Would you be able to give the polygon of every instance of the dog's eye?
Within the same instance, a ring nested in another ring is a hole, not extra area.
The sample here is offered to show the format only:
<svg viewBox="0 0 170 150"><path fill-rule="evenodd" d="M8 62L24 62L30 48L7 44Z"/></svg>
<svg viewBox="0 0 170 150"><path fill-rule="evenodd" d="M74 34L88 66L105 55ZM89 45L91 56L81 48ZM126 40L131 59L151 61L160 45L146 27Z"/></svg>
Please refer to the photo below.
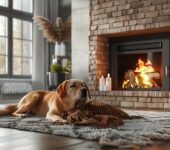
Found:
<svg viewBox="0 0 170 150"><path fill-rule="evenodd" d="M75 87L74 83L73 85L69 86L72 88Z"/></svg>

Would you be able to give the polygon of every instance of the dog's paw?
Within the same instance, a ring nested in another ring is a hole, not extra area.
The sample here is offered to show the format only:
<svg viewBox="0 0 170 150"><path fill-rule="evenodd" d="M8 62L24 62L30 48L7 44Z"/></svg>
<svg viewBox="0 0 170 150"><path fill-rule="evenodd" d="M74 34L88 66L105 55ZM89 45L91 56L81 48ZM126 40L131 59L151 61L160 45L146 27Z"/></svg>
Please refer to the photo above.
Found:
<svg viewBox="0 0 170 150"><path fill-rule="evenodd" d="M28 116L28 114L21 114L22 119L23 118Z"/></svg>
<svg viewBox="0 0 170 150"><path fill-rule="evenodd" d="M61 124L67 124L67 121L63 119L58 119L54 121L55 123L63 125Z"/></svg>
<svg viewBox="0 0 170 150"><path fill-rule="evenodd" d="M23 114L13 113L12 115L16 117L18 117L23 118L28 116L28 114Z"/></svg>

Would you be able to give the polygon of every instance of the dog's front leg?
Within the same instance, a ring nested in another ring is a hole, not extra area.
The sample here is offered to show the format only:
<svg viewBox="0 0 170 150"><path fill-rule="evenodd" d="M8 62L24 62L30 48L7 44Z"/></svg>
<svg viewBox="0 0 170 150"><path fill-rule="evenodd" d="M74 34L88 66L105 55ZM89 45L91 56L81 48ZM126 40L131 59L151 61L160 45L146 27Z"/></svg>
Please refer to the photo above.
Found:
<svg viewBox="0 0 170 150"><path fill-rule="evenodd" d="M56 111L49 111L46 116L46 118L54 122L61 124L65 124L68 122L60 116L59 116L54 112Z"/></svg>

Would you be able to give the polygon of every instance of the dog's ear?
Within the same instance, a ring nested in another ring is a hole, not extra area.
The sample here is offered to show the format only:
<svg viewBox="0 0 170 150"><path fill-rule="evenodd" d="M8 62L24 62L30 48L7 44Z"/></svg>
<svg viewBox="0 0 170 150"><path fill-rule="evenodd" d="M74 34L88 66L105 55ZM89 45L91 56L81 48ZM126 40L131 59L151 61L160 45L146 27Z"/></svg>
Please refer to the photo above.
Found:
<svg viewBox="0 0 170 150"><path fill-rule="evenodd" d="M83 83L84 85L87 90L87 91L89 98L90 100L91 98L90 91L86 83L84 81Z"/></svg>
<svg viewBox="0 0 170 150"><path fill-rule="evenodd" d="M60 84L57 88L57 91L59 95L61 98L65 97L66 93L66 88L67 80L64 81L64 82Z"/></svg>

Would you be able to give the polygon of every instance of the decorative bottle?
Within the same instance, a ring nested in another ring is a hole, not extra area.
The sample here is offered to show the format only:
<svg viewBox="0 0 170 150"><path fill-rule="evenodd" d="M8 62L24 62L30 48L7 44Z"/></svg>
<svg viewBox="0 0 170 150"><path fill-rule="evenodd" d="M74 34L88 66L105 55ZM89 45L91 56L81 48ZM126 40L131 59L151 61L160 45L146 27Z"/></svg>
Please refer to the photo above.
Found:
<svg viewBox="0 0 170 150"><path fill-rule="evenodd" d="M108 74L106 78L106 91L111 91L112 89L112 80L110 76L110 74Z"/></svg>
<svg viewBox="0 0 170 150"><path fill-rule="evenodd" d="M103 74L101 78L100 77L99 86L99 91L104 91L105 83L105 77L104 79Z"/></svg>

